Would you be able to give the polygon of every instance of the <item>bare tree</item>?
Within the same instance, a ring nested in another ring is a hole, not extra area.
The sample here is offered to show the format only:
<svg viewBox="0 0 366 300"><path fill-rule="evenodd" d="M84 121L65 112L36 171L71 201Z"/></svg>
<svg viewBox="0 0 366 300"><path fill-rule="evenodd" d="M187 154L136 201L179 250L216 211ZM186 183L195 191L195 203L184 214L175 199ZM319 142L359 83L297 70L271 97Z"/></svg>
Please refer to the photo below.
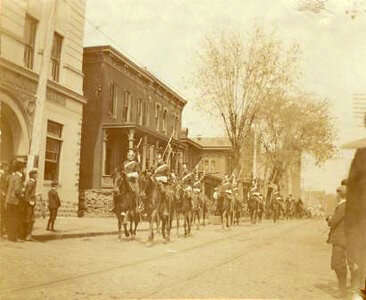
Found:
<svg viewBox="0 0 366 300"><path fill-rule="evenodd" d="M225 125L225 129L232 146L234 154L234 165L239 173L241 152L245 139L257 116L262 102L272 94L282 94L292 86L297 74L297 56L298 48L296 44L287 47L275 37L275 32L267 32L259 27L255 27L249 39L244 39L242 35L235 31L226 31L216 32L206 37L202 42L201 48L196 55L196 68L193 74L193 80L199 93L199 99L197 103L199 107L216 116L221 117Z"/></svg>

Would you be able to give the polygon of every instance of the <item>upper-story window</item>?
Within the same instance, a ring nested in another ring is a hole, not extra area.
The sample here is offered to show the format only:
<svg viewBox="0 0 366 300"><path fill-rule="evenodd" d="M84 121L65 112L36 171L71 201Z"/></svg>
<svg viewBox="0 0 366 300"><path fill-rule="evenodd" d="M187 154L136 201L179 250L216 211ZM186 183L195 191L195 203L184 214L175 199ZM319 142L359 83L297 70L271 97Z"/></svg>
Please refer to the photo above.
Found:
<svg viewBox="0 0 366 300"><path fill-rule="evenodd" d="M126 91L125 94L125 96L123 100L122 115L122 121L126 122L130 121L130 114L131 100L132 94L128 91Z"/></svg>
<svg viewBox="0 0 366 300"><path fill-rule="evenodd" d="M143 119L142 121L143 117L143 113L142 100L143 99L139 98L137 100L137 113L136 120L139 125L142 125Z"/></svg>
<svg viewBox="0 0 366 300"><path fill-rule="evenodd" d="M55 32L54 35L52 48L51 57L51 76L52 80L58 82L59 80L60 66L60 62L62 45L63 37L59 34Z"/></svg>
<svg viewBox="0 0 366 300"><path fill-rule="evenodd" d="M165 133L166 135L167 131L167 109L164 109L162 119L162 129L163 133Z"/></svg>
<svg viewBox="0 0 366 300"><path fill-rule="evenodd" d="M114 117L116 117L117 113L117 109L118 93L118 87L113 81L110 85L110 95L108 105L108 114L109 114Z"/></svg>
<svg viewBox="0 0 366 300"><path fill-rule="evenodd" d="M155 111L155 117L156 131L159 131L160 127L160 111L161 107L160 104L156 104Z"/></svg>
<svg viewBox="0 0 366 300"><path fill-rule="evenodd" d="M25 19L24 40L24 66L30 69L33 69L34 61L35 41L37 26L37 20L32 17L28 15L27 14Z"/></svg>
<svg viewBox="0 0 366 300"><path fill-rule="evenodd" d="M148 116L149 106L147 102L148 101L144 101L142 109L142 125L144 126L148 126Z"/></svg>

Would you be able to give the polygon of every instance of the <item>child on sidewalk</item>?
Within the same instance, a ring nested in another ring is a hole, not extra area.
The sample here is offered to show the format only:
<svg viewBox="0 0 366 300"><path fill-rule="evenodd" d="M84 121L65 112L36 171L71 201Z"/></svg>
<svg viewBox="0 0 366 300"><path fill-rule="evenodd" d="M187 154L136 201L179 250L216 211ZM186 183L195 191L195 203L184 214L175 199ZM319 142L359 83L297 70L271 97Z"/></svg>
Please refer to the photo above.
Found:
<svg viewBox="0 0 366 300"><path fill-rule="evenodd" d="M58 208L62 205L61 204L57 190L58 183L55 181L51 183L51 188L48 193L48 206L50 213L50 214L46 230L51 231L55 231L54 229L54 225L57 215Z"/></svg>

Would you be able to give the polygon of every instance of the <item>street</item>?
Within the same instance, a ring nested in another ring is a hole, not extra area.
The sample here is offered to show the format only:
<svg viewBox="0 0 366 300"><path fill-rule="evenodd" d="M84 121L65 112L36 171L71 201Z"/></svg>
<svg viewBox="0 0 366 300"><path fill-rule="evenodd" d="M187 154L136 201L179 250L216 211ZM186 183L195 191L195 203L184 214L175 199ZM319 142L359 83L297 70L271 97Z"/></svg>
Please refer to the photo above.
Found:
<svg viewBox="0 0 366 300"><path fill-rule="evenodd" d="M336 279L330 269L330 262L331 247L325 243L327 233L324 221L306 220L290 220L277 223L266 221L260 224L252 225L247 222L239 226L232 227L225 232L221 232L221 226L210 225L194 231L190 238L177 238L175 228L172 232L172 241L164 245L159 234L153 246L146 243L147 232L139 232L136 241L125 239L121 242L116 241L116 236L70 239L42 242L11 243L7 241L1 241L1 299L93 299L148 298L274 298L307 299L333 299L332 295L337 286Z"/></svg>

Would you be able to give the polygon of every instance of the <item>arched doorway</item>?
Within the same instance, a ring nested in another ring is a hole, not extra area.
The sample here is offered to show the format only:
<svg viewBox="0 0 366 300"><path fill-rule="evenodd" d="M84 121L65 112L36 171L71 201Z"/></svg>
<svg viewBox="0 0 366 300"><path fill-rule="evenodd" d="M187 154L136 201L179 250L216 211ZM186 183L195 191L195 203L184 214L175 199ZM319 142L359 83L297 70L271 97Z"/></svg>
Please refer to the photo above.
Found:
<svg viewBox="0 0 366 300"><path fill-rule="evenodd" d="M1 149L0 155L1 161L11 161L17 158L22 157L26 157L28 153L29 147L29 136L27 123L21 110L15 100L14 100L6 94L0 91L0 109L1 113L0 126L0 137Z"/></svg>

